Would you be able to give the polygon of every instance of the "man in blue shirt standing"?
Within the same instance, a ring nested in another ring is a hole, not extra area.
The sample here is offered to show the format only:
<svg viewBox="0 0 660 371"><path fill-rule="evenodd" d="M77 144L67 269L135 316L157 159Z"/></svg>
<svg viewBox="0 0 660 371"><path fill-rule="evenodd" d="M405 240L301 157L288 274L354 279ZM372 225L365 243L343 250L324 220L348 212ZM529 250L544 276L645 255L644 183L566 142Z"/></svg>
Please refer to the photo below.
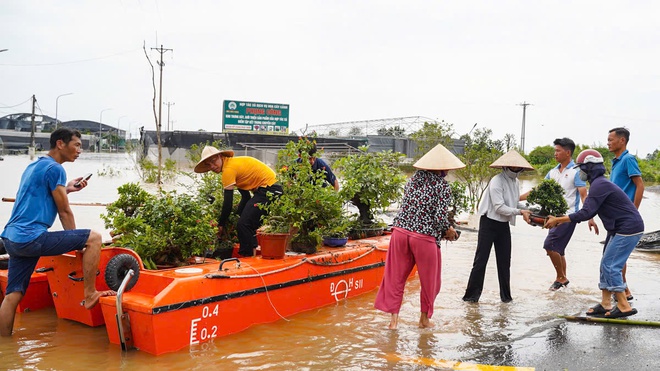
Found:
<svg viewBox="0 0 660 371"><path fill-rule="evenodd" d="M68 128L59 128L50 135L50 149L47 155L28 165L22 176L11 216L0 237L9 256L7 289L0 308L0 336L11 336L16 310L28 287L31 276L41 256L55 256L71 251L85 249L83 257L84 298L83 305L89 310L97 304L101 296L117 295L114 291L98 292L95 286L97 269L99 264L102 239L100 233L86 229L76 229L75 219L68 200L68 193L79 191L88 184L81 176L66 183L66 173L61 164L75 161L82 152L81 133ZM64 231L48 232L58 214Z"/></svg>
<svg viewBox="0 0 660 371"><path fill-rule="evenodd" d="M623 127L617 127L609 131L607 140L608 150L613 153L615 157L612 161L612 167L610 176L610 180L616 185L622 189L638 210L643 197L644 187L643 180L641 176L642 174L635 156L629 153L627 149L627 144L629 141L630 131ZM633 297L628 287L626 287L626 295L628 300L632 300ZM623 266L623 279L626 283L626 276L627 266Z"/></svg>
<svg viewBox="0 0 660 371"><path fill-rule="evenodd" d="M630 132L625 128L619 127L610 130L607 139L608 150L616 156L612 161L612 167L610 176L610 180L622 189L638 209L643 198L644 184L641 176L642 174L635 156L629 153L627 149L627 143L629 142Z"/></svg>

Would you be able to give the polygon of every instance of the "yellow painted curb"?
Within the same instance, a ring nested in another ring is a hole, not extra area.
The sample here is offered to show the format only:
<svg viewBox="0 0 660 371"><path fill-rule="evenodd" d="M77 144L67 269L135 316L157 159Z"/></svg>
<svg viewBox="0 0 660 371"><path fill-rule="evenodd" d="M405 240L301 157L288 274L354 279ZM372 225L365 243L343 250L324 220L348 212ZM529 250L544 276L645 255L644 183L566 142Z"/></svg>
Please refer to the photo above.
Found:
<svg viewBox="0 0 660 371"><path fill-rule="evenodd" d="M465 363L458 361L441 360L419 357L402 357L397 355L389 354L384 358L391 362L397 362L421 365L432 367L437 367L445 369L449 369L455 371L533 371L536 369L532 367L498 366Z"/></svg>

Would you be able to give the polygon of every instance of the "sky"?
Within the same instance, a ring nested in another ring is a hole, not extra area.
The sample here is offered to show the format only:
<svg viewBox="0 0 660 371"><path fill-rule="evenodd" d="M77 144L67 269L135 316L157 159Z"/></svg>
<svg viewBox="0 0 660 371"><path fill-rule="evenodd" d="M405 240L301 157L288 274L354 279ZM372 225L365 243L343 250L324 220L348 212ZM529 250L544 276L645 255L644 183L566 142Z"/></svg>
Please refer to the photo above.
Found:
<svg viewBox="0 0 660 371"><path fill-rule="evenodd" d="M93 120L136 133L139 126L155 131L152 72L144 48L156 70L155 83L158 87L158 46L171 50L163 54L163 102L175 103L162 109L162 129L189 130L221 131L223 100L290 104L290 130L299 131L309 125L415 116L451 123L457 135L465 134L474 126L491 129L496 140L510 133L520 140L522 125L522 103L526 101L525 151L551 143L557 137L569 137L579 144L605 146L608 130L621 125L632 131L628 149L642 158L660 147L660 28L656 17L660 14L660 2L647 0L633 2L605 0L535 2L523 1L412 0L344 1L105 0L101 1L69 0L47 1L24 0L0 2L0 51L0 87L0 115L31 111L30 96L35 95L39 106L36 112L66 120Z"/></svg>

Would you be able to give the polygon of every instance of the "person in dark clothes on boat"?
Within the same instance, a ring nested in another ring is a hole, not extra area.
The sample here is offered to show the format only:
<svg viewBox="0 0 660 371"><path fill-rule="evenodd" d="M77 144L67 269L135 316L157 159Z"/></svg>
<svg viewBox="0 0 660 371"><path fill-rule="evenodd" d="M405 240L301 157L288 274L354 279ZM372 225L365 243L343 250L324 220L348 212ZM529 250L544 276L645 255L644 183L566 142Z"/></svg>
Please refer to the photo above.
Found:
<svg viewBox="0 0 660 371"><path fill-rule="evenodd" d="M531 211L518 209L518 202L525 198L520 196L518 175L524 170L533 170L532 166L514 149L503 155L490 165L491 168L501 168L502 172L492 178L485 192L478 211L481 216L479 226L477 247L472 268L465 293L462 300L468 302L478 302L482 293L487 264L489 259L491 249L494 245L496 256L496 260L500 292L500 298L505 304L512 301L510 286L511 241L510 224L515 225L516 215L522 215L525 221L529 223Z"/></svg>
<svg viewBox="0 0 660 371"><path fill-rule="evenodd" d="M317 149L316 144L313 144L308 151L308 159L311 165L314 172L322 172L325 176L326 183L330 185L337 191L339 190L339 183L337 178L333 172L331 168L325 161L321 159L316 157Z"/></svg>
<svg viewBox="0 0 660 371"><path fill-rule="evenodd" d="M389 329L396 329L406 281L416 264L421 285L420 301L421 309L419 328L432 327L430 320L433 314L434 303L441 286L441 239L454 240L458 239L458 234L449 221L448 207L452 201L451 189L445 178L448 170L463 168L466 165L439 143L413 165L417 170L406 184L400 210L395 218L385 264L385 272L375 300L375 308L391 314Z"/></svg>
<svg viewBox="0 0 660 371"><path fill-rule="evenodd" d="M644 190L644 183L642 178L642 174L635 156L629 153L627 146L630 137L630 133L626 128L620 127L609 130L607 140L608 150L616 156L612 161L612 166L610 174L610 180L624 191L638 209L642 201ZM626 274L628 265L624 265L622 273L624 282L626 282L626 294L627 300L632 300L633 296L627 284Z"/></svg>
<svg viewBox="0 0 660 371"><path fill-rule="evenodd" d="M600 264L600 277L599 288L602 294L601 302L588 310L586 314L593 316L602 316L606 318L616 318L629 316L637 313L637 309L631 307L626 297L625 291L627 284L623 281L622 270L628 258L642 236L644 228L644 224L640 214L634 204L620 188L604 177L605 168L601 154L593 149L588 149L581 152L577 158L576 165L580 170L580 177L584 180L588 180L591 186L587 197L581 210L566 216L550 216L544 225L548 228L552 228L563 223L572 222L580 223L598 215L608 233L607 243ZM614 307L611 302L613 293L616 297L618 303Z"/></svg>
<svg viewBox="0 0 660 371"><path fill-rule="evenodd" d="M0 307L0 336L8 336L12 334L16 309L26 292L33 272L41 256L54 256L76 250L84 250L83 257L84 305L86 309L90 309L98 303L100 297L116 295L114 291L97 291L95 285L102 243L101 233L87 229L76 229L76 222L68 200L68 193L80 191L88 184L81 176L66 183L66 172L62 166L63 162L74 162L82 152L82 144L80 132L67 128L59 128L50 135L50 149L47 155L30 164L23 173L10 219L0 235L9 255L7 288L4 299ZM64 231L48 232L58 214Z"/></svg>
<svg viewBox="0 0 660 371"><path fill-rule="evenodd" d="M245 257L254 256L257 245L256 230L262 225L261 217L267 213L258 206L261 204L266 204L270 202L268 194L281 195L283 191L282 186L276 182L276 173L262 162L252 157L246 156L234 156L233 150L225 150L221 151L211 146L205 146L202 152L201 159L193 170L197 173L203 173L209 171L222 174L222 181L224 192L223 207L218 221L219 229L218 235L222 235L223 229L226 225L232 210L234 190L238 190L241 195L241 200L238 206L237 212L240 216L236 226L240 245L239 254Z"/></svg>

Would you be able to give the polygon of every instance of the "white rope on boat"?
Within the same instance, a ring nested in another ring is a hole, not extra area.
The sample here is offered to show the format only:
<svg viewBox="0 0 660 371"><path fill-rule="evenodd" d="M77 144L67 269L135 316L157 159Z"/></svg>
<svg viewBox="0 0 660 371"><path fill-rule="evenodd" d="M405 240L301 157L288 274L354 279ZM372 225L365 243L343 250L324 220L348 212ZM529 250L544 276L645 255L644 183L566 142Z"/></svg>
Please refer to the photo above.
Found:
<svg viewBox="0 0 660 371"><path fill-rule="evenodd" d="M348 264L364 257L374 252L377 248L376 246L372 246L372 249L354 258L348 259L344 261L340 262L332 263L322 263L318 262L315 260L307 260L308 263L321 266L336 266L341 265Z"/></svg>
<svg viewBox="0 0 660 371"><path fill-rule="evenodd" d="M264 274L259 273L256 269L249 264L245 263L244 264L246 265L250 268L257 272L257 276L262 280L267 298L271 306L277 315L281 318L286 321L290 321L290 320L281 315L274 305L274 304L271 299L264 279L263 278ZM296 264L296 266L302 264L302 262L306 259L302 259L304 260Z"/></svg>
<svg viewBox="0 0 660 371"><path fill-rule="evenodd" d="M268 275L273 274L292 269L299 266L303 264L306 259L304 257L301 261L290 266L282 268L265 273L261 273L244 261L241 262L241 264L246 265L250 268L254 270L258 274L236 275L227 275L223 278L251 278L262 277Z"/></svg>
<svg viewBox="0 0 660 371"><path fill-rule="evenodd" d="M387 252L388 250L389 249L378 247L380 246L374 246L375 249L379 251Z"/></svg>

